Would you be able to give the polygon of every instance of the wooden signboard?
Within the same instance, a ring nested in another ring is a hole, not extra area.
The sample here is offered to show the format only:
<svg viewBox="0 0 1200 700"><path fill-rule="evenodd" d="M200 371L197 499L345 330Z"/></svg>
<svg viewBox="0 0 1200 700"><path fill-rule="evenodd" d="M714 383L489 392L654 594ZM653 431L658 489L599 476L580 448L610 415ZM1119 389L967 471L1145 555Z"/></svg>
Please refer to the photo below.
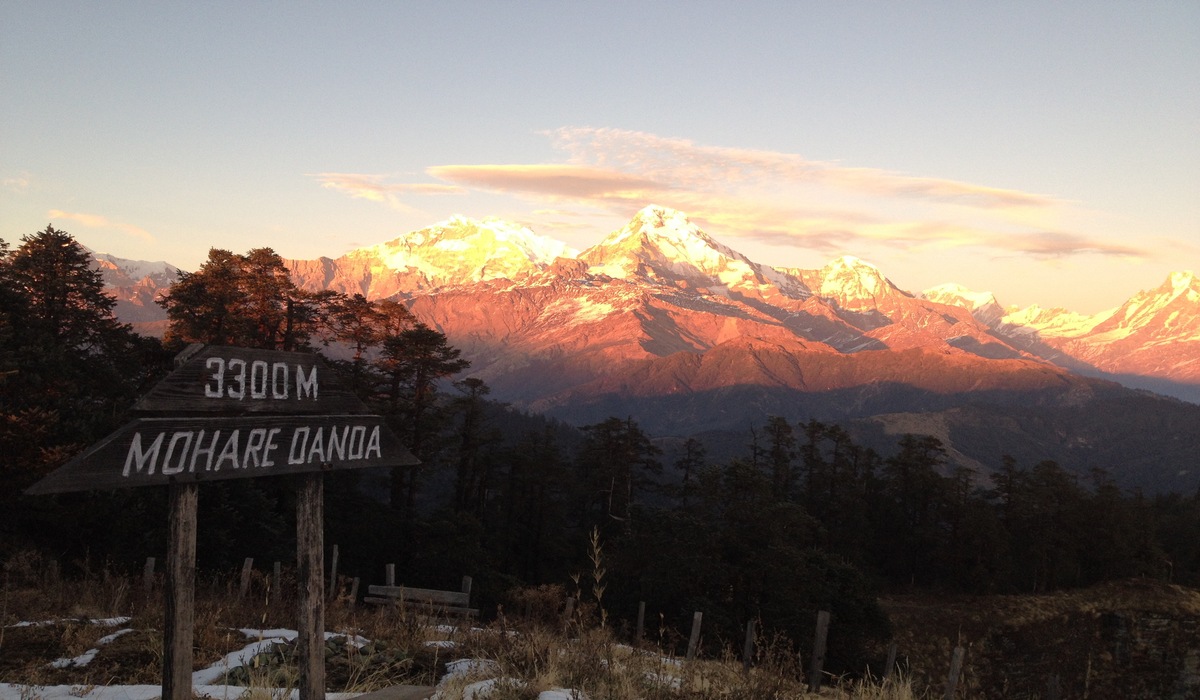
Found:
<svg viewBox="0 0 1200 700"><path fill-rule="evenodd" d="M414 465L418 462L377 415L301 416L194 417L137 419L113 433L28 489L28 494L45 494L99 489L107 490L137 487L384 466Z"/></svg>
<svg viewBox="0 0 1200 700"><path fill-rule="evenodd" d="M136 403L133 410L148 414L212 413L231 414L265 413L272 414L331 414L368 413L368 408L350 392L315 354L221 346L193 346L181 353L182 364Z"/></svg>
<svg viewBox="0 0 1200 700"><path fill-rule="evenodd" d="M297 558L299 573L298 644L300 700L324 700L323 471L418 464L378 415L368 415L366 406L339 382L318 357L312 354L196 344L176 357L176 370L145 395L133 408L141 417L119 429L26 490L27 494L42 494L169 484L170 509L168 555L164 607L163 700L192 700L191 682L197 493L198 483L212 480L298 474L297 521Z"/></svg>

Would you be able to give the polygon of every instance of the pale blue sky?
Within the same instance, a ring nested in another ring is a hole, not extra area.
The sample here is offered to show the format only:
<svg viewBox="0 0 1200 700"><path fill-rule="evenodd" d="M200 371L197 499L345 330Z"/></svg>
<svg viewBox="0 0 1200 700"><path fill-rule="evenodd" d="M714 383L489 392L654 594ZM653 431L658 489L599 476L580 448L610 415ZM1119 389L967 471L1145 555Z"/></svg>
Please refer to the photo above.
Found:
<svg viewBox="0 0 1200 700"><path fill-rule="evenodd" d="M875 263L901 287L915 291L949 280L996 293L1002 303L1055 305L1093 313L1161 282L1171 270L1200 268L1200 2L450 2L246 3L23 2L0 1L0 235L11 243L51 222L97 250L195 268L213 246L239 251L268 245L286 257L332 256L458 215L509 218L584 249L648 203L676 206L721 241L763 263L810 267L847 252Z"/></svg>

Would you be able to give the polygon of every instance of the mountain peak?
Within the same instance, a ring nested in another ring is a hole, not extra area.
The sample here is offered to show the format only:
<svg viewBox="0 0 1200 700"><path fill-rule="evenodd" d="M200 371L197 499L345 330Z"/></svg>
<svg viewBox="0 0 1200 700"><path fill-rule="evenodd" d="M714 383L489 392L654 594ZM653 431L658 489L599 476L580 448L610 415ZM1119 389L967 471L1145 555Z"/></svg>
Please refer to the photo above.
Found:
<svg viewBox="0 0 1200 700"><path fill-rule="evenodd" d="M1172 272L1169 276L1165 286L1169 285L1172 291L1176 295L1191 291L1200 291L1200 278L1191 270Z"/></svg>
<svg viewBox="0 0 1200 700"><path fill-rule="evenodd" d="M623 227L580 255L590 266L593 273L626 279L638 277L657 281L686 280L705 286L729 286L747 282L759 284L760 267L741 254L714 240L688 219L684 213L669 208L653 205L642 209Z"/></svg>
<svg viewBox="0 0 1200 700"><path fill-rule="evenodd" d="M416 273L425 280L420 286L435 287L503 278L517 279L545 268L559 257L575 257L578 252L561 242L536 234L527 227L497 218L474 219L457 215L437 224L406 234L392 241L354 251L347 256L378 260L387 268L402 273Z"/></svg>
<svg viewBox="0 0 1200 700"><path fill-rule="evenodd" d="M834 300L841 306L847 309L861 307L865 303L876 304L884 297L902 294L875 266L855 256L845 255L828 262L819 272L820 285L816 293L821 297Z"/></svg>
<svg viewBox="0 0 1200 700"><path fill-rule="evenodd" d="M991 305L999 306L997 299L991 292L976 292L960 284L954 283L945 283L922 291L921 298L940 303L957 306L973 311Z"/></svg>

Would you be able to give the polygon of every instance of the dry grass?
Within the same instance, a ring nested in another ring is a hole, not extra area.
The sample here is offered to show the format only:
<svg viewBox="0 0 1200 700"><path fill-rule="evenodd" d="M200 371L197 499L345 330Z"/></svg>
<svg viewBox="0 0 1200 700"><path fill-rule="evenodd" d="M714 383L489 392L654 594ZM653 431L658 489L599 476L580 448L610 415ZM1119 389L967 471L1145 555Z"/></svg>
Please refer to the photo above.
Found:
<svg viewBox="0 0 1200 700"><path fill-rule="evenodd" d="M353 606L344 597L326 606L326 629L371 640L364 648L348 644L327 646L327 690L360 693L398 684L435 685L446 672L446 661L464 658L492 660L488 668L443 681L439 691L442 700L457 700L470 683L495 677L491 700L534 700L542 690L574 688L593 700L779 700L807 697L802 669L793 650L782 640L761 640L753 668L747 672L731 650L722 658L685 662L666 651L676 640L664 632L656 643L637 648L619 642L602 611L602 581L589 581L592 600L576 607L568 620L562 617L563 588L550 586L515 591L507 605L517 616L502 614L486 628L452 627L396 607ZM163 610L160 589L144 592L141 577L122 577L101 568L77 582L50 577L39 558L28 554L9 566L0 609L0 681L34 686L72 685L84 690L92 686L157 684L161 678ZM295 600L273 589L270 575L256 577L246 598L238 597L237 576L199 579L195 593L194 668L206 668L251 641L239 629L295 628ZM248 688L247 700L270 700L298 685L288 647L280 647L265 653L239 675ZM909 700L915 697L907 682L885 686L870 683L850 684L822 692L821 697L872 700ZM98 646L99 640L119 628L91 623L96 619L130 617L121 627L133 630L107 644ZM92 663L76 668L51 668L53 660L73 657L98 648ZM49 621L53 624L13 627L19 621ZM295 581L284 580L281 590L292 590Z"/></svg>

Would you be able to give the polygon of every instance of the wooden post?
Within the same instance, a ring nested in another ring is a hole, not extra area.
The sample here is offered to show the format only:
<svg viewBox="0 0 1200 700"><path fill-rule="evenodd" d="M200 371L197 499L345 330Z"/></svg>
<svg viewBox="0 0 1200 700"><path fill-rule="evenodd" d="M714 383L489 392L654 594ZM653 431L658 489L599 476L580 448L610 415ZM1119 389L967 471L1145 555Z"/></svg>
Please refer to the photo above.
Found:
<svg viewBox="0 0 1200 700"><path fill-rule="evenodd" d="M569 623L574 612L576 599L570 596L567 600L563 616L565 621Z"/></svg>
<svg viewBox="0 0 1200 700"><path fill-rule="evenodd" d="M320 472L304 474L299 478L301 483L297 496L297 552L299 593L298 614L297 658L299 666L299 700L323 700L325 691L324 644L323 521L323 476Z"/></svg>
<svg viewBox="0 0 1200 700"><path fill-rule="evenodd" d="M635 646L640 645L644 635L644 627L645 605L645 601L639 601L636 629Z"/></svg>
<svg viewBox="0 0 1200 700"><path fill-rule="evenodd" d="M281 572L282 566L280 561L275 561L273 565L273 576L272 589L275 596L280 597L282 596L282 576Z"/></svg>
<svg viewBox="0 0 1200 700"><path fill-rule="evenodd" d="M945 700L952 700L955 698L956 690L963 663L965 653L965 649L960 646L956 646L953 651L951 665L944 696Z"/></svg>
<svg viewBox="0 0 1200 700"><path fill-rule="evenodd" d="M239 592L239 599L244 599L248 592L250 585L254 559L248 556L244 561L241 573Z"/></svg>
<svg viewBox="0 0 1200 700"><path fill-rule="evenodd" d="M696 655L700 636L701 626L703 613L699 611L695 611L693 616L693 620L686 657L688 661L694 660Z"/></svg>
<svg viewBox="0 0 1200 700"><path fill-rule="evenodd" d="M748 672L751 668L755 647L755 633L756 621L752 619L747 622L745 640L743 650L743 663L744 669Z"/></svg>
<svg viewBox="0 0 1200 700"><path fill-rule="evenodd" d="M331 599L335 597L338 587L337 579L339 554L339 548L337 544L332 545L329 585L329 592L328 594Z"/></svg>
<svg viewBox="0 0 1200 700"><path fill-rule="evenodd" d="M887 658L882 676L882 680L886 681L891 675L894 670L898 648L896 643L892 642L889 646Z"/></svg>
<svg viewBox="0 0 1200 700"><path fill-rule="evenodd" d="M809 686L809 693L819 692L822 681L823 665L826 652L827 635L831 614L827 611L818 611L810 669Z"/></svg>
<svg viewBox="0 0 1200 700"><path fill-rule="evenodd" d="M172 483L169 487L168 557L165 575L162 700L192 700L192 678L197 502L197 485L193 483L182 484Z"/></svg>
<svg viewBox="0 0 1200 700"><path fill-rule="evenodd" d="M143 587L144 591L147 595L153 590L155 565L156 562L155 557L147 557L143 571Z"/></svg>
<svg viewBox="0 0 1200 700"><path fill-rule="evenodd" d="M1061 691L1060 686L1060 679L1058 673L1053 673L1048 676L1046 695L1045 696L1046 700L1060 700Z"/></svg>
<svg viewBox="0 0 1200 700"><path fill-rule="evenodd" d="M385 585L391 587L395 586L395 563L390 563L385 566Z"/></svg>
<svg viewBox="0 0 1200 700"><path fill-rule="evenodd" d="M356 605L360 581L359 577L353 578L349 597L349 606L353 609Z"/></svg>

